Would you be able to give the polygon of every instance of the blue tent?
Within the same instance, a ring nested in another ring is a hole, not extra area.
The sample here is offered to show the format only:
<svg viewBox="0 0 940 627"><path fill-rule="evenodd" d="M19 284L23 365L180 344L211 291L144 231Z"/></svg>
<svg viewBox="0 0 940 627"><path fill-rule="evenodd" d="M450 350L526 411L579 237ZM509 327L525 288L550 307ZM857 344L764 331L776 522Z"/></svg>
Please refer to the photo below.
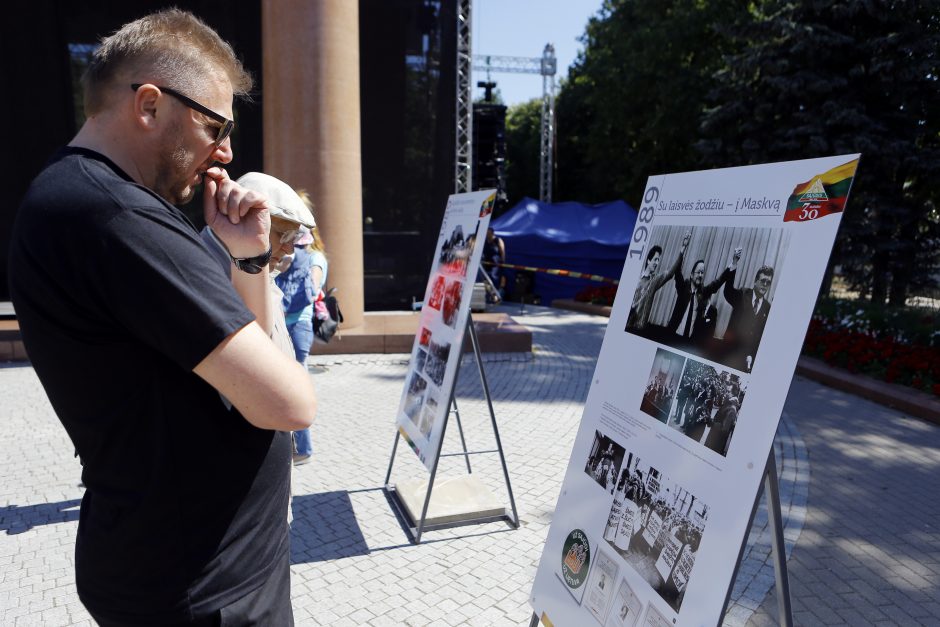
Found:
<svg viewBox="0 0 940 627"><path fill-rule="evenodd" d="M596 205L589 205L573 202L547 203L526 198L490 224L505 243L507 263L542 268L569 270L599 275L619 280L638 213L625 202L620 200ZM558 298L572 298L585 287L603 287L603 283L539 273L535 273L534 291L545 305ZM510 292L513 285L514 271L506 271Z"/></svg>

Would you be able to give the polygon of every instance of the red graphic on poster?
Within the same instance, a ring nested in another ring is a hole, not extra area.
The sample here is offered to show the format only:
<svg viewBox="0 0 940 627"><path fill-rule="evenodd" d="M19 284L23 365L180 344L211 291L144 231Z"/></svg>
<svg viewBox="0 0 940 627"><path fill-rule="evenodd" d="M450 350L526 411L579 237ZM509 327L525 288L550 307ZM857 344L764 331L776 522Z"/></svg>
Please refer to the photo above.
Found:
<svg viewBox="0 0 940 627"><path fill-rule="evenodd" d="M434 282L430 297L428 301L428 306L438 310L440 310L444 293L445 281L443 276L437 276Z"/></svg>

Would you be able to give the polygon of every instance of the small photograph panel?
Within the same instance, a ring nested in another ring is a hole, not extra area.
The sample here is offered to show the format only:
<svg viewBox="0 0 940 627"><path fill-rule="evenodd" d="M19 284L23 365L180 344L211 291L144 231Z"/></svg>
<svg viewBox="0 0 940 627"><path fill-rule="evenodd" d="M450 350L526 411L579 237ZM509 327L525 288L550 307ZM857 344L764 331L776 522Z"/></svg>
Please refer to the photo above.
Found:
<svg viewBox="0 0 940 627"><path fill-rule="evenodd" d="M738 419L740 408L746 394L748 378L736 372L713 366L688 358L681 380L675 393L666 424L702 445L723 456L727 456Z"/></svg>
<svg viewBox="0 0 940 627"><path fill-rule="evenodd" d="M431 339L428 350L429 354L425 367L425 373L434 384L438 387L442 387L451 345L449 342L438 343Z"/></svg>
<svg viewBox="0 0 940 627"><path fill-rule="evenodd" d="M620 466L624 457L625 449L611 438L596 431L594 440L584 468L586 474L596 481L602 488L612 493L618 476Z"/></svg>
<svg viewBox="0 0 940 627"><path fill-rule="evenodd" d="M678 389L686 359L681 355L659 348L656 353L641 402L640 407L641 411L661 422L666 423Z"/></svg>

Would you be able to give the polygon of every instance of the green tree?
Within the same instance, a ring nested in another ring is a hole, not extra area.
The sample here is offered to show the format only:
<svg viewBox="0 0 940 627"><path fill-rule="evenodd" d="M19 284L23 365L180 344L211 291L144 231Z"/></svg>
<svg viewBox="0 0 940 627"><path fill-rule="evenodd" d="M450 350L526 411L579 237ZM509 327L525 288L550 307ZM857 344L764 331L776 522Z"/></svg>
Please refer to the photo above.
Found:
<svg viewBox="0 0 940 627"><path fill-rule="evenodd" d="M797 3L769 0L758 4L747 27L728 27L725 32L741 51L727 57L727 66L716 74L711 99L713 106L705 115L702 128L706 138L698 144L708 163L734 165L859 152L863 154L834 257L854 284L870 294L872 302L903 305L909 291L932 283L940 248L940 220L937 212L940 165L940 0L850 0Z"/></svg>
<svg viewBox="0 0 940 627"><path fill-rule="evenodd" d="M511 106L508 110L506 120L507 168L507 192L509 206L513 206L524 197L538 198L540 186L540 170L541 113L542 103L541 99L537 98L520 104Z"/></svg>
<svg viewBox="0 0 940 627"><path fill-rule="evenodd" d="M589 21L582 40L584 47L560 92L557 103L558 163L556 197L592 202L621 198L638 205L649 174L698 168L703 164L693 145L699 138L699 126L713 74L722 67L724 54L731 52L732 39L722 36L718 28L749 15L744 1L674 0L606 0L598 14Z"/></svg>

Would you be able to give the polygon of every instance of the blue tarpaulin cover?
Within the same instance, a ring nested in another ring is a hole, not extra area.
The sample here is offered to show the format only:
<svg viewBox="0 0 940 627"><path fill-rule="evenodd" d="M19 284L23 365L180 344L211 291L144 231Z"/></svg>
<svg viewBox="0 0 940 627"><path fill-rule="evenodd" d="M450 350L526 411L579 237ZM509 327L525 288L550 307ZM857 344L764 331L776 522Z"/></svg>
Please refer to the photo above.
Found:
<svg viewBox="0 0 940 627"><path fill-rule="evenodd" d="M593 205L571 202L547 203L525 198L506 213L491 222L491 226L505 242L507 263L543 268L569 270L599 275L619 281L638 213L622 200ZM535 272L534 292L540 296L542 304L548 305L553 299L572 298L586 286L599 287L605 283ZM515 271L507 270L508 288L512 290Z"/></svg>

